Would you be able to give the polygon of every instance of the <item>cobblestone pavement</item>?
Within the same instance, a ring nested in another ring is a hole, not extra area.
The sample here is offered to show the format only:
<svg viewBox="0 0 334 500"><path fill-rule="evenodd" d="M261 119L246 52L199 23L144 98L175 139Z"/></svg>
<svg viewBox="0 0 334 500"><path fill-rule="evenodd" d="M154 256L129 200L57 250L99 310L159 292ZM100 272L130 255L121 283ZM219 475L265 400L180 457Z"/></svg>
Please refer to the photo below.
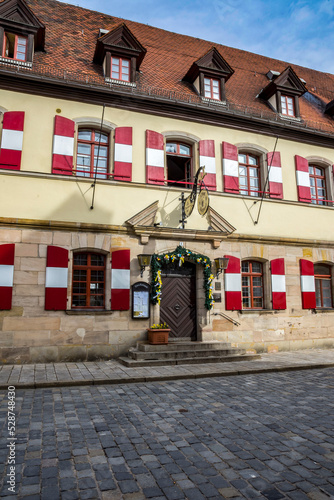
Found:
<svg viewBox="0 0 334 500"><path fill-rule="evenodd" d="M192 379L196 378L245 374L309 368L323 368L327 366L334 366L334 349L306 349L304 350L261 354L261 359L251 360L241 360L237 362L228 362L152 367L125 367L116 360L89 362L67 362L42 364L4 365L0 366L0 389L6 389L8 385L24 388L49 387L82 385L115 384L132 382L146 382L156 380Z"/></svg>
<svg viewBox="0 0 334 500"><path fill-rule="evenodd" d="M7 479L2 479L0 494L1 498L36 499L123 499L127 500L154 499L245 499L262 498L270 500L286 499L301 500L326 500L334 498L334 428L333 424L334 402L334 368L289 372L255 374L218 378L60 388L22 389L16 391L16 494L8 495ZM0 469L2 477L7 473L8 439L7 416L8 406L7 391L1 391L0 418L1 430Z"/></svg>

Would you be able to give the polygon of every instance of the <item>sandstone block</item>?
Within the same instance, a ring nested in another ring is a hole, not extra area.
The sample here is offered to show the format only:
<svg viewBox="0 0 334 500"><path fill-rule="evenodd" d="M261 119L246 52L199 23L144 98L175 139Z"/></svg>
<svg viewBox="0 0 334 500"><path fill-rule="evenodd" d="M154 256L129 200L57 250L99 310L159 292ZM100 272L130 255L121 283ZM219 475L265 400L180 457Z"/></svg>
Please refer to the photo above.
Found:
<svg viewBox="0 0 334 500"><path fill-rule="evenodd" d="M21 257L20 268L23 271L45 271L46 267L46 262L45 260L41 258L25 257Z"/></svg>
<svg viewBox="0 0 334 500"><path fill-rule="evenodd" d="M56 245L62 246L64 247L71 246L72 235L69 233L58 231L54 231L53 236L53 244Z"/></svg>
<svg viewBox="0 0 334 500"><path fill-rule="evenodd" d="M58 349L58 360L64 362L86 361L87 355L86 346L82 346L76 345L78 346L59 346Z"/></svg>
<svg viewBox="0 0 334 500"><path fill-rule="evenodd" d="M4 364L18 364L25 363L29 362L30 358L29 348L25 347L21 347L23 348L0 348L0 362Z"/></svg>
<svg viewBox="0 0 334 500"><path fill-rule="evenodd" d="M37 257L38 255L38 246L37 244L17 243L15 246L15 255L19 257Z"/></svg>
<svg viewBox="0 0 334 500"><path fill-rule="evenodd" d="M50 346L46 347L32 347L29 349L30 353L30 362L33 363L53 363L58 361L58 347L53 346Z"/></svg>
<svg viewBox="0 0 334 500"><path fill-rule="evenodd" d="M107 345L93 345L87 348L87 360L89 361L93 361L109 359L113 357L114 355L115 350L114 350L113 346Z"/></svg>
<svg viewBox="0 0 334 500"><path fill-rule="evenodd" d="M0 318L3 318L9 316L22 316L23 314L23 307L17 306L12 306L12 309L10 310L1 310L0 313Z"/></svg>
<svg viewBox="0 0 334 500"><path fill-rule="evenodd" d="M35 284L36 285L30 285L27 284L23 285L16 285L14 289L14 295L19 296L31 296L40 297L45 295L45 290L43 285L39 285Z"/></svg>
<svg viewBox="0 0 334 500"><path fill-rule="evenodd" d="M25 243L43 243L48 245L52 244L52 232L50 231L34 230L27 229L23 229L22 232L22 242Z"/></svg>
<svg viewBox="0 0 334 500"><path fill-rule="evenodd" d="M22 235L22 231L21 230L11 229L7 228L9 229L0 229L0 242L3 243L16 243L21 242Z"/></svg>
<svg viewBox="0 0 334 500"><path fill-rule="evenodd" d="M16 331L47 330L58 330L60 326L60 318L56 317L37 317L33 318L19 317L4 317L3 329L9 331Z"/></svg>
<svg viewBox="0 0 334 500"><path fill-rule="evenodd" d="M33 346L50 346L50 333L47 331L21 331L19 332L14 332L13 337L13 343L14 347Z"/></svg>
<svg viewBox="0 0 334 500"><path fill-rule="evenodd" d="M14 274L14 285L33 285L38 284L38 273L33 271L16 271Z"/></svg>

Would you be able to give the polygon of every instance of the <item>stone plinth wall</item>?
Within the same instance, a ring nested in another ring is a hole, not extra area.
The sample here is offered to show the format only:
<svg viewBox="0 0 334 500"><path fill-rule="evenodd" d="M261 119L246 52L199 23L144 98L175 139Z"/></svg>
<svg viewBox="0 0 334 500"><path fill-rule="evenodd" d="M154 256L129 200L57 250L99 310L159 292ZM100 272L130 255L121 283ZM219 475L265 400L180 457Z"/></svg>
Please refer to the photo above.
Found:
<svg viewBox="0 0 334 500"><path fill-rule="evenodd" d="M1 228L0 233L0 244L15 243L14 279L12 309L8 311L0 311L0 363L36 363L117 358L138 342L146 339L146 329L159 318L159 306L151 307L151 320L132 320L130 311L110 311L110 251L129 247L131 256L130 271L131 284L141 280L150 283L150 273L147 269L141 279L137 257L138 253L161 253L174 250L179 243L179 238L167 240L150 238L144 246L138 237L125 235L30 229L16 229ZM242 259L255 259L263 262L266 294L265 311L253 311L231 312L225 310L223 274L218 278L221 283L221 303L216 303L213 311L207 312L204 306L203 277L202 267L197 265L197 340L222 340L255 352L298 349L314 347L334 347L334 310L321 311L302 310L301 303L299 260L305 258L315 262L334 263L334 250L330 248L305 247L280 244L270 245L224 240L216 250L210 242L185 241L184 246L194 252L206 255L212 260L225 254L233 255ZM78 250L101 251L107 256L106 283L106 311L81 313L71 311L71 298L72 252ZM68 311L44 311L45 288L46 256L48 245L56 245L69 249ZM270 292L269 261L283 256L285 260L287 293L287 309L283 311L271 311ZM221 316L220 311L241 324L237 326Z"/></svg>

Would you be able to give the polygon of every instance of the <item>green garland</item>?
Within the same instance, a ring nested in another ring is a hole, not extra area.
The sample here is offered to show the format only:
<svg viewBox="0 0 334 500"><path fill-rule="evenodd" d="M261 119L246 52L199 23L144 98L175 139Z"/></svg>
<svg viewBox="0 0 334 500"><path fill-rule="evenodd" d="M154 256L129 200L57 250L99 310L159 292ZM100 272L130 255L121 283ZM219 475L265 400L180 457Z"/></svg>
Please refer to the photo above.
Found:
<svg viewBox="0 0 334 500"><path fill-rule="evenodd" d="M205 291L205 305L206 309L211 310L214 303L212 291L213 289L212 282L214 278L211 272L211 262L209 258L201 254L197 254L190 251L181 246L177 246L173 252L165 253L160 255L154 254L151 261L151 271L152 275L151 288L151 300L152 304L160 304L162 291L161 269L163 264L178 261L181 267L186 257L190 261L204 265L204 282L203 286Z"/></svg>

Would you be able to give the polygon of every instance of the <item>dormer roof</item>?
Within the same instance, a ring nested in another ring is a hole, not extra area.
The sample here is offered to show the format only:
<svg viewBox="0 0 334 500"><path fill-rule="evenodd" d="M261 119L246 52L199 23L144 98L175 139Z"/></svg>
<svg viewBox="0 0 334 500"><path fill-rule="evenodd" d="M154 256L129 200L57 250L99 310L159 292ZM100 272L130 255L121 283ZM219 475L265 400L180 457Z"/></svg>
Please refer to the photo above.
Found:
<svg viewBox="0 0 334 500"><path fill-rule="evenodd" d="M302 80L298 77L296 73L289 65L284 71L277 76L271 72L273 77L270 83L260 92L259 97L263 99L267 100L271 97L278 91L295 95L299 97L308 91L305 85Z"/></svg>
<svg viewBox="0 0 334 500"><path fill-rule="evenodd" d="M213 78L224 78L226 82L234 72L234 71L231 67L214 46L209 51L192 64L185 76L184 76L183 80L193 83L200 73L202 72Z"/></svg>
<svg viewBox="0 0 334 500"><path fill-rule="evenodd" d="M45 31L45 27L23 0L4 0L0 5L0 25L6 30L24 34L30 33L34 34L35 40L35 50L44 50Z"/></svg>
<svg viewBox="0 0 334 500"><path fill-rule="evenodd" d="M95 50L94 58L94 62L100 64L103 62L106 52L114 53L128 57L135 57L136 61L136 68L138 72L141 63L146 53L146 50L138 40L132 33L125 23L122 23L112 30L98 38Z"/></svg>

